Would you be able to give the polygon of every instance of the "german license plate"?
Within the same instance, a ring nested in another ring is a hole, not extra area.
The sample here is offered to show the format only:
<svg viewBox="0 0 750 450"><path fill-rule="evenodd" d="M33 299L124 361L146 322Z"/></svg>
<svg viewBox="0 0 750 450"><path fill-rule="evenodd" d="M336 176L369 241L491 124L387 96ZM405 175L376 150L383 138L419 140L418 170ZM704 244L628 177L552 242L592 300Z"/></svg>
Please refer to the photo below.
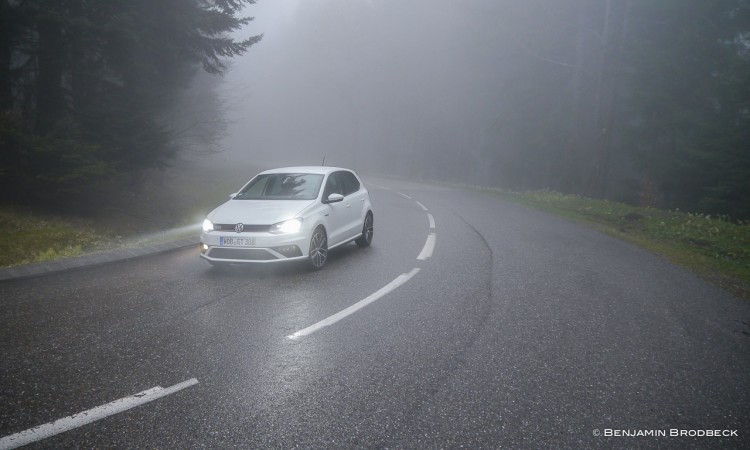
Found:
<svg viewBox="0 0 750 450"><path fill-rule="evenodd" d="M247 247L251 247L255 246L255 237L220 237L220 246Z"/></svg>

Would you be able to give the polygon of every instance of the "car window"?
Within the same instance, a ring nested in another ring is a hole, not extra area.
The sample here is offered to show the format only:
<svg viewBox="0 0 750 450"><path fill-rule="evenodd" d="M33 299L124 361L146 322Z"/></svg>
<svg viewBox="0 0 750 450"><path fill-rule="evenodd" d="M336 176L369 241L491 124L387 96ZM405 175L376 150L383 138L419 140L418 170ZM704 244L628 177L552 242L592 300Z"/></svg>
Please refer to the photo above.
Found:
<svg viewBox="0 0 750 450"><path fill-rule="evenodd" d="M356 177L355 177L353 173L346 171L340 171L342 172L337 172L339 180L343 181L344 195L348 195L352 193L357 192L360 188L360 184Z"/></svg>
<svg viewBox="0 0 750 450"><path fill-rule="evenodd" d="M343 187L338 176L337 177L338 172L330 174L327 180L326 185L323 196L324 199L327 199L331 194L336 193L344 195Z"/></svg>
<svg viewBox="0 0 750 450"><path fill-rule="evenodd" d="M317 198L324 175L316 174L284 173L276 173L274 174L262 174L257 176L234 197L235 200L312 200Z"/></svg>
<svg viewBox="0 0 750 450"><path fill-rule="evenodd" d="M247 186L244 190L239 193L249 197L262 197L264 191L269 180L269 177L261 177L256 181Z"/></svg>

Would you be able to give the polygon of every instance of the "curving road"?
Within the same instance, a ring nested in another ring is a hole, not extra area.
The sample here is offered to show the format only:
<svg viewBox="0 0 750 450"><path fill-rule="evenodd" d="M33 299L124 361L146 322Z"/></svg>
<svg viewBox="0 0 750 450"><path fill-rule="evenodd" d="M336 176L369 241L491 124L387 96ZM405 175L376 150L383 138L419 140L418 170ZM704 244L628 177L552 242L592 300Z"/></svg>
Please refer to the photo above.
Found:
<svg viewBox="0 0 750 450"><path fill-rule="evenodd" d="M352 244L331 253L327 267L322 272L307 272L297 267L239 267L220 272L208 267L193 248L42 277L0 283L0 406L0 449L27 439L40 448L286 448L296 446L307 448L598 447L747 448L750 444L750 306L656 256L583 227L476 192L372 178L368 180L375 211L375 236L372 248L358 249ZM669 433L708 434L729 436L673 436Z"/></svg>

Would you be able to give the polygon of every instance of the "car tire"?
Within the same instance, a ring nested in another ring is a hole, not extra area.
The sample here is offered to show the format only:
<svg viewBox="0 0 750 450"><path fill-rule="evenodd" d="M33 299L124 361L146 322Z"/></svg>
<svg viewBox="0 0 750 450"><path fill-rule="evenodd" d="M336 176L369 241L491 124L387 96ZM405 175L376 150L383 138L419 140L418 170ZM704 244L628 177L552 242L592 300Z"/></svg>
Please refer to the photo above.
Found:
<svg viewBox="0 0 750 450"><path fill-rule="evenodd" d="M314 231L311 237L308 257L309 267L314 270L320 270L326 263L328 251L327 242L327 237L325 229L321 226L318 226Z"/></svg>
<svg viewBox="0 0 750 450"><path fill-rule="evenodd" d="M361 248L367 247L371 244L374 232L374 220L372 212L368 212L363 223L362 234L360 237L355 240L356 245Z"/></svg>

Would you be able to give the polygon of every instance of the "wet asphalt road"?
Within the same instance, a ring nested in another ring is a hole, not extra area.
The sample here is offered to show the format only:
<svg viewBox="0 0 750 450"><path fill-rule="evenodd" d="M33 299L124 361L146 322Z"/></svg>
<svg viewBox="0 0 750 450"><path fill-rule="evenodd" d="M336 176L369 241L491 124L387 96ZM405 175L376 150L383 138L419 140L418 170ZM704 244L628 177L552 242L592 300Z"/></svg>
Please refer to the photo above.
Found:
<svg viewBox="0 0 750 450"><path fill-rule="evenodd" d="M481 193L370 178L376 230L373 246L362 250L350 244L332 253L324 271L310 273L296 266L213 269L189 249L31 279L0 283L0 438L158 386L168 387L195 377L198 384L149 403L38 442L28 448L452 448L587 448L598 447L747 448L750 444L750 304L730 296L660 258L586 228ZM421 270L405 284L342 321L295 341L286 337L357 302L416 267ZM736 430L737 437L669 437L671 430ZM437 233L433 257L417 260L430 231ZM595 436L638 431L666 432L667 436ZM435 230L431 230L427 214L418 201L434 216Z"/></svg>

